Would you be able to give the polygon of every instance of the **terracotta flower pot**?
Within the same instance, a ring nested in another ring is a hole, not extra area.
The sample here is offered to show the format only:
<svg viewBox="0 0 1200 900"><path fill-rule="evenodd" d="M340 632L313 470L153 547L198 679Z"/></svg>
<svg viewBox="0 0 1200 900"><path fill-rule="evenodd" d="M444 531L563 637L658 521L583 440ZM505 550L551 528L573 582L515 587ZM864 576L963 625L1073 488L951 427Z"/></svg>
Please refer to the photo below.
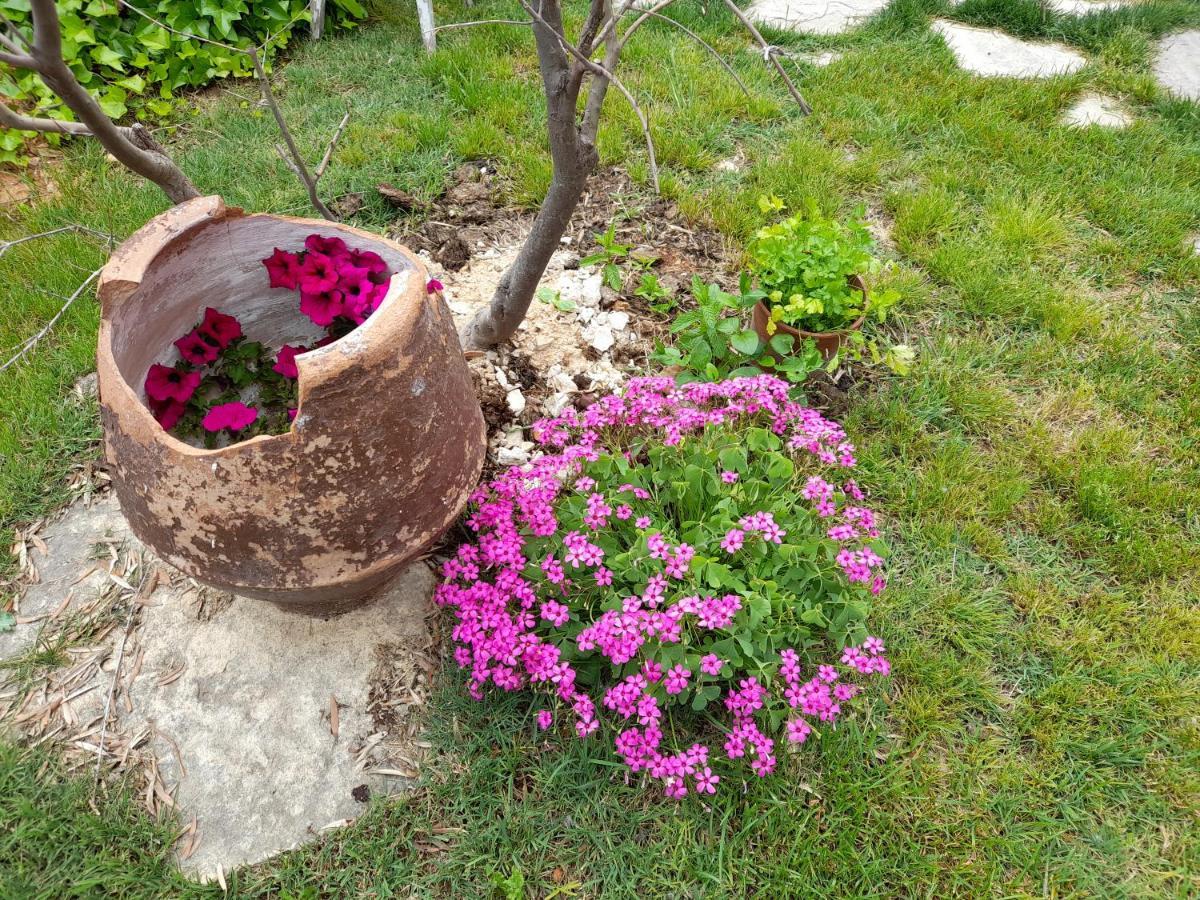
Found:
<svg viewBox="0 0 1200 900"><path fill-rule="evenodd" d="M845 330L828 332L810 332L794 328L782 322L777 322L775 334L785 334L797 339L793 343L793 351L799 351L805 339L813 339L823 360L828 360L838 351L850 333L859 330L863 324L866 316L865 312ZM768 342L773 335L767 333L767 324L770 318L770 310L765 301L759 301L752 310L752 326L763 342ZM869 301L867 288L862 278L856 274L847 278L851 287L862 292L864 300L864 311Z"/></svg>
<svg viewBox="0 0 1200 900"><path fill-rule="evenodd" d="M152 220L117 249L100 276L98 291L102 307L98 351L99 390L106 453L118 499L134 533L159 556L204 584L320 616L356 607L435 542L461 511L480 474L485 452L485 425L449 312L440 297L426 294L427 271L410 252L395 243L344 225L268 215L247 215L212 196L178 205ZM270 288L262 260L276 247L299 248L309 233L341 236L351 247L378 252L394 272L386 299L362 326L338 341L298 357L300 407L288 434L258 436L217 450L198 449L162 430L145 404L142 386L151 363L175 359L172 341L192 328L208 305L239 317L249 338L271 344L312 342L321 333L299 312L297 292Z"/></svg>

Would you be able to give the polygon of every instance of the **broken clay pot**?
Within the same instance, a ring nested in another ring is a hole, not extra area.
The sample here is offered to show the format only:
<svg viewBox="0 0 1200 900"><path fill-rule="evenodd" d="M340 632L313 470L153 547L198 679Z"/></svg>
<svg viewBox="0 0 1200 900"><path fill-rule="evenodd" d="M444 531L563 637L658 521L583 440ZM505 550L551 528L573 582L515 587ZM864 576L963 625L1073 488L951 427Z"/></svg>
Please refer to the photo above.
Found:
<svg viewBox="0 0 1200 900"><path fill-rule="evenodd" d="M427 270L407 249L385 239L341 224L268 215L248 215L213 196L178 205L156 217L119 247L101 274L98 290L102 308L98 350L99 393L107 457L118 498L134 534L162 558L203 584L310 614L327 615L359 606L438 539L460 513L480 474L486 448L484 423L450 313L439 296L426 293ZM146 406L141 389L151 363L174 360L172 340L191 329L208 305L238 317L248 338L272 345L310 343L321 334L299 311L295 291L270 288L262 260L276 248L299 248L311 233L341 236L351 247L378 252L394 272L386 298L367 322L339 340L298 357L300 406L289 433L263 435L214 450L195 448L161 429Z"/></svg>

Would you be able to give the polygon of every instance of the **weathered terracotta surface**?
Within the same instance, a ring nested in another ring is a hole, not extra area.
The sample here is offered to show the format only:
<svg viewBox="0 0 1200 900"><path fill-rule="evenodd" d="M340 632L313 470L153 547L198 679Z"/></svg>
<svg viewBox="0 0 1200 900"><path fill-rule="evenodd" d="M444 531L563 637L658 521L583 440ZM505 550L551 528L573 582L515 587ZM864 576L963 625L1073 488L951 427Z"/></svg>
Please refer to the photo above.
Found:
<svg viewBox="0 0 1200 900"><path fill-rule="evenodd" d="M843 331L813 333L795 328L783 322L776 322L776 333L789 335L797 339L793 343L793 352L800 352L806 339L813 339L823 360L827 361L836 354L850 333L859 330L865 321L865 313ZM752 326L763 342L769 342L771 336L766 329L770 318L770 310L764 301L759 301L752 310ZM861 276L853 275L847 279L852 288L862 291L864 300L864 310L869 304L869 297L866 285Z"/></svg>
<svg viewBox="0 0 1200 900"><path fill-rule="evenodd" d="M449 311L439 297L426 294L427 271L410 252L395 243L350 227L322 221L244 214L212 196L172 207L123 243L103 270L98 289L102 307L98 352L99 387L106 453L122 509L136 535L164 559L205 584L316 615L356 607L438 539L462 509L478 478L486 449L484 424ZM164 432L146 408L142 386L151 363L175 359L172 341L192 328L208 305L238 316L249 338L273 344L310 342L319 332L299 311L296 292L270 288L261 260L277 246L296 250L309 233L341 236L350 246L379 253L395 272L387 298L366 323L341 340L299 357L299 411L289 434L257 437L216 450L197 449Z"/></svg>

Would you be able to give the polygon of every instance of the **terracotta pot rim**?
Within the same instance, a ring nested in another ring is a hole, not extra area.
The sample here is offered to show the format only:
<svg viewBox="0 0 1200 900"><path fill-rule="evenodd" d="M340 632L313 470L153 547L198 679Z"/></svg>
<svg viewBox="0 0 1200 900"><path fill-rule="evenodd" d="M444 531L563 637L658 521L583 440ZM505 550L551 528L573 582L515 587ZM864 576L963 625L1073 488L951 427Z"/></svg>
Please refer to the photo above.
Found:
<svg viewBox="0 0 1200 900"><path fill-rule="evenodd" d="M844 329L820 332L811 332L796 328L783 322L776 322L777 329L784 332L807 338L815 338L844 336L860 329L865 322L867 313L864 309L863 314L854 322ZM769 319L770 315L770 308L763 299L757 302Z"/></svg>
<svg viewBox="0 0 1200 900"><path fill-rule="evenodd" d="M112 351L112 331L108 316L102 316L99 332L98 354L107 359L116 375L117 389L128 393L134 401L131 407L132 414L153 424L156 436L166 449L184 455L215 460L238 455L268 442L298 441L298 428L303 426L303 408L315 382L333 377L329 371L322 373L320 363L334 364L339 352L350 360L392 342L395 334L410 331L421 307L417 302L386 316L412 290L411 277L420 270L420 263L409 249L385 237L337 222L264 213L245 214L241 208L227 206L219 196L213 195L179 205L163 214L179 213L179 222L170 235L159 239L157 250L161 253L185 238L194 230L230 218L266 218L313 226L315 230L334 230L366 240L383 243L409 260L411 269L394 273L387 293L375 313L353 331L324 346L296 356L298 389L297 412L287 431L279 434L259 435L218 448L197 447L178 438L158 424L138 389L131 385L115 363ZM118 249L103 268L97 284L97 296L102 304L125 302L141 285L147 269L128 259L132 254ZM126 290L120 298L112 298L106 290L111 285ZM122 249L135 244L140 230L123 243ZM426 291L423 283L418 287L422 296ZM356 350L350 349L355 342L362 344Z"/></svg>
<svg viewBox="0 0 1200 900"><path fill-rule="evenodd" d="M863 293L864 303L863 312L858 319L845 328L831 331L813 332L802 330L782 322L776 323L778 330L801 337L814 339L843 337L855 331L859 331L865 322L870 303L870 297L865 281L860 274L847 275L847 282L855 289ZM771 309L765 300L760 300L757 305L762 307L763 311L769 323Z"/></svg>

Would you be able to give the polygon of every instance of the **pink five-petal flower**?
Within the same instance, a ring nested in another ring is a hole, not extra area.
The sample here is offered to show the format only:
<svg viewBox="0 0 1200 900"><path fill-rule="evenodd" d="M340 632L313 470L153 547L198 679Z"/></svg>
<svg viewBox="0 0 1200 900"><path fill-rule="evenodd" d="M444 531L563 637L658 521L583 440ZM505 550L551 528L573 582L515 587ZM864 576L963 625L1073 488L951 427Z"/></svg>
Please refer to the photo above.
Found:
<svg viewBox="0 0 1200 900"><path fill-rule="evenodd" d="M268 271L270 287L275 288L284 288L294 290L299 288L300 260L297 254L288 252L275 247L272 256L262 260Z"/></svg>
<svg viewBox="0 0 1200 900"><path fill-rule="evenodd" d="M164 402L152 404L152 412L156 420L164 430L170 430L175 426L186 410L186 403L170 400Z"/></svg>
<svg viewBox="0 0 1200 900"><path fill-rule="evenodd" d="M295 360L296 356L306 352L307 348L301 346L283 345L278 352L276 361L272 368L275 372L289 379L294 379L298 377L298 368Z"/></svg>
<svg viewBox="0 0 1200 900"><path fill-rule="evenodd" d="M639 529L645 529L651 526L651 519L647 516L640 516L635 521L635 526Z"/></svg>
<svg viewBox="0 0 1200 900"><path fill-rule="evenodd" d="M174 342L184 360L193 365L200 366L206 365L216 360L220 354L220 349L212 338L203 334L197 329Z"/></svg>
<svg viewBox="0 0 1200 900"><path fill-rule="evenodd" d="M193 371L185 371L159 364L153 364L149 370L145 383L145 390L150 400L158 404L163 404L173 401L184 405L191 397L201 382L201 373Z"/></svg>
<svg viewBox="0 0 1200 900"><path fill-rule="evenodd" d="M302 292L315 293L321 293L332 291L338 284L339 276L336 264L330 257L320 253L310 252L306 256L299 273L299 287Z"/></svg>
<svg viewBox="0 0 1200 900"><path fill-rule="evenodd" d="M726 470L721 473L721 480L727 484L732 484L738 481L739 475L736 471Z"/></svg>
<svg viewBox="0 0 1200 900"><path fill-rule="evenodd" d="M692 673L687 669L681 665L677 664L667 672L663 682L665 689L668 694L677 694L685 690L687 686Z"/></svg>
<svg viewBox="0 0 1200 900"><path fill-rule="evenodd" d="M695 774L694 779L696 792L701 793L716 794L716 784L720 781L719 776L713 773L707 766Z"/></svg>
<svg viewBox="0 0 1200 900"><path fill-rule="evenodd" d="M347 256L351 253L342 239L336 236L326 237L316 234L311 234L305 238L305 246L306 250L332 258Z"/></svg>
<svg viewBox="0 0 1200 900"><path fill-rule="evenodd" d="M736 553L744 545L745 532L737 528L733 528L728 531L721 542L721 548L731 554Z"/></svg>
<svg viewBox="0 0 1200 900"><path fill-rule="evenodd" d="M197 330L203 336L212 339L217 345L219 349L224 350L231 343L242 336L243 330L238 320L233 316L221 313L212 307L208 307L205 311L203 320Z"/></svg>
<svg viewBox="0 0 1200 900"><path fill-rule="evenodd" d="M715 654L710 653L702 657L700 667L702 672L709 675L718 675L724 664L723 660Z"/></svg>
<svg viewBox="0 0 1200 900"><path fill-rule="evenodd" d="M344 312L343 296L340 291L332 290L321 292L301 291L300 310L317 326L326 327L332 324L333 320Z"/></svg>
<svg viewBox="0 0 1200 900"><path fill-rule="evenodd" d="M540 710L537 714L537 725L540 730L546 730L553 724L553 714L548 710Z"/></svg>
<svg viewBox="0 0 1200 900"><path fill-rule="evenodd" d="M206 430L212 432L218 432L225 429L232 431L239 431L253 423L258 417L258 410L240 402L236 401L212 407L206 414L202 422L202 427Z"/></svg>

